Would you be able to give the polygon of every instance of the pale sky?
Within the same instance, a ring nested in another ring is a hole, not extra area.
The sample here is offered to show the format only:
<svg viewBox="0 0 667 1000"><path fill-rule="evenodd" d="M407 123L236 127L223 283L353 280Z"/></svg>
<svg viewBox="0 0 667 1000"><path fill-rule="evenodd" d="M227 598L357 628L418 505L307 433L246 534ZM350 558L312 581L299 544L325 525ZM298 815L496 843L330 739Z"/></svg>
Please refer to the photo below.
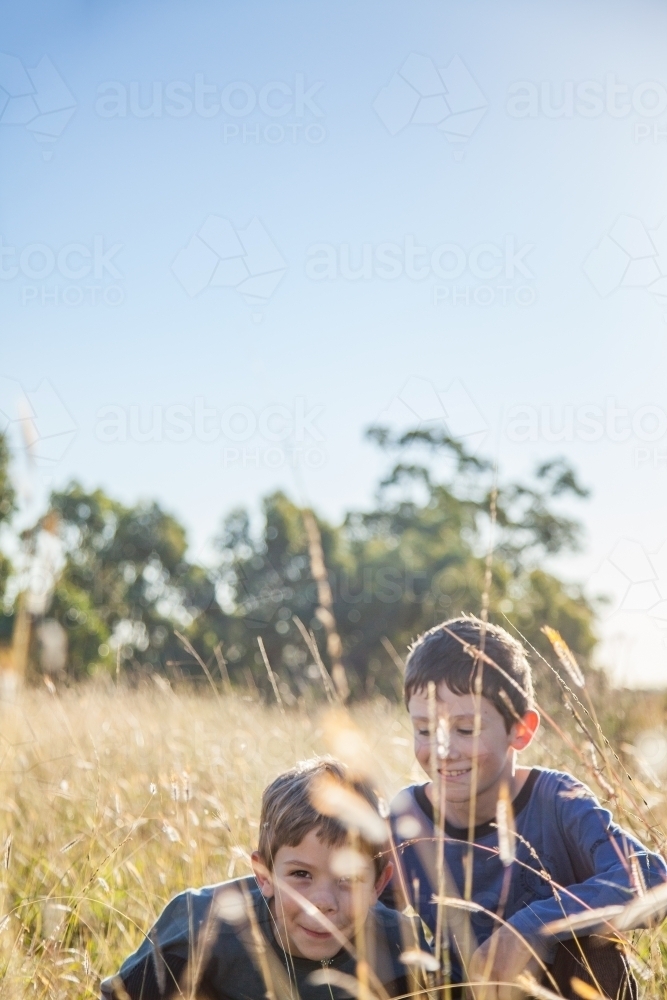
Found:
<svg viewBox="0 0 667 1000"><path fill-rule="evenodd" d="M0 3L3 29L0 64L0 304L2 319L0 409L14 422L32 406L42 462L32 486L35 508L47 489L75 477L128 501L154 497L184 520L197 558L225 512L281 487L333 518L369 503L384 462L361 435L385 410L395 421L442 420L500 463L501 475L526 475L537 460L562 454L570 458L593 495L576 509L587 527L583 554L556 562L554 569L615 597L604 622L600 658L624 684L663 685L667 678L667 396L664 383L667 304L667 135L667 8L655 2L408 2L308 3L119 2Z"/></svg>

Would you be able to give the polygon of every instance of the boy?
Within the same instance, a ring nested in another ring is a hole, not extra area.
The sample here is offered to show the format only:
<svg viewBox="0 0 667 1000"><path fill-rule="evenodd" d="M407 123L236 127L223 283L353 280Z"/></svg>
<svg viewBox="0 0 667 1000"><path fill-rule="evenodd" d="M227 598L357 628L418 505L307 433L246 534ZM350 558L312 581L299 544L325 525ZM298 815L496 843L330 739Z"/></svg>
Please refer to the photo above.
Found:
<svg viewBox="0 0 667 1000"><path fill-rule="evenodd" d="M364 960L368 963L367 981L375 996L379 982L391 997L414 989L412 978L398 956L414 945L414 931L408 919L377 901L393 873L385 845L371 844L358 835L353 845L344 824L314 808L313 797L324 783L351 796L383 831L375 793L363 781L349 781L343 765L329 757L305 762L275 779L263 793L258 850L251 855L255 875L182 893L169 903L138 950L124 962L118 975L101 983L104 1000L162 1000L177 996L205 997L209 1000L285 1000L294 996L306 1000L328 1000L352 994L347 991ZM323 970L331 977L332 986L322 980Z"/></svg>
<svg viewBox="0 0 667 1000"><path fill-rule="evenodd" d="M650 853L636 838L616 825L587 788L570 775L549 769L516 767L516 754L530 744L540 722L534 707L531 671L522 646L501 628L468 616L445 622L420 636L411 648L405 671L405 701L413 723L415 756L432 781L402 789L392 804L392 825L402 869L383 897L391 905L411 904L434 935L442 927L443 955L449 946L453 982L486 980L490 983L514 983L516 975L527 970L540 978L546 964L553 978L543 980L553 991L554 982L567 997L572 976L586 980L613 998L624 993L629 1000L636 986L620 952L600 937L572 939L572 931L559 935L563 942L541 932L544 925L582 910L627 903L639 892L665 881L667 868L661 856ZM451 906L438 919L436 896L444 883L444 896L467 898L491 913ZM499 841L496 819L499 799L512 803L516 826ZM444 864L437 865L437 815L444 816ZM512 987L487 987L485 997L512 996ZM497 914L510 924L507 928L490 914ZM470 824L474 825L472 844L468 841Z"/></svg>

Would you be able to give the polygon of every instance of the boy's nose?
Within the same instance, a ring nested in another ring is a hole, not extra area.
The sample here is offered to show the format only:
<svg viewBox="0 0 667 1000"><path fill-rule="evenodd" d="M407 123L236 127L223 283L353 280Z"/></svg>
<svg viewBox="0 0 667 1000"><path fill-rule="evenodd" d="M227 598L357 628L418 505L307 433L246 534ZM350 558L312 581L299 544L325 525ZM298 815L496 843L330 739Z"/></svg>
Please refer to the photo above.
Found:
<svg viewBox="0 0 667 1000"><path fill-rule="evenodd" d="M323 885L316 888L310 895L309 901L323 913L333 912L338 909L338 895L335 885Z"/></svg>

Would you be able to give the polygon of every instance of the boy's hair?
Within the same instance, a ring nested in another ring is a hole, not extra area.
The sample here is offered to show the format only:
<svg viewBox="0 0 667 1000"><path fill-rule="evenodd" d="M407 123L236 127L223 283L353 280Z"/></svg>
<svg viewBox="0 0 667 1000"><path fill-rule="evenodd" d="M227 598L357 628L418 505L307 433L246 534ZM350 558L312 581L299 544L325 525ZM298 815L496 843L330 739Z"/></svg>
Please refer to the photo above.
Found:
<svg viewBox="0 0 667 1000"><path fill-rule="evenodd" d="M501 627L470 616L445 621L422 634L412 645L406 662L404 688L406 706L414 692L426 690L429 681L433 681L437 687L443 680L453 693L464 695L474 692L476 674L481 671L482 693L496 708L503 717L508 732L515 721L535 705L531 670L523 646ZM475 655L475 649L483 649L484 653L499 669Z"/></svg>
<svg viewBox="0 0 667 1000"><path fill-rule="evenodd" d="M314 784L318 779L331 778L339 782L365 799L374 811L379 814L379 802L376 794L370 785L357 778L351 778L344 764L329 756L299 762L296 766L280 775L264 790L262 798L258 851L267 867L272 870L276 852L283 846L296 847L310 831L316 830L319 839L329 846L336 847L344 845L348 839L348 832L345 826L335 818L321 814L312 806L311 797ZM385 845L373 845L360 838L359 843L361 848L372 857L377 881L386 866L388 858Z"/></svg>

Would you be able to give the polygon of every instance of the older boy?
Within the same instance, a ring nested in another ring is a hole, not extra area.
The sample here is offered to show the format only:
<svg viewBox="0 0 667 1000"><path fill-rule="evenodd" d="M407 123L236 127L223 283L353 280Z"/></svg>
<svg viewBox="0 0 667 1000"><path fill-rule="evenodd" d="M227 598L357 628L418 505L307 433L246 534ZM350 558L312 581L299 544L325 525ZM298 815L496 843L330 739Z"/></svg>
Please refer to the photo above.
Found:
<svg viewBox="0 0 667 1000"><path fill-rule="evenodd" d="M522 646L503 629L470 617L445 622L422 635L412 647L405 667L405 699L413 724L415 757L432 780L400 791L392 805L392 820L402 868L384 899L401 907L408 901L434 933L441 927L444 955L449 940L453 981L513 982L522 970L539 974L546 964L560 989L568 996L572 975L586 979L615 999L620 990L630 996L634 987L621 954L605 942L581 939L573 943L567 930L558 938L542 934L545 924L583 910L629 902L639 891L663 882L667 876L666 862L617 825L588 789L569 774L540 768L517 767L515 755L529 745L540 723L534 707L531 672ZM499 798L512 803L515 825L500 848L496 821ZM434 898L444 886L446 897L465 897L484 910L450 908L443 914ZM444 817L444 864L437 864L437 816ZM497 996L511 995L511 989L497 988ZM503 926L492 914L499 914L510 926Z"/></svg>
<svg viewBox="0 0 667 1000"><path fill-rule="evenodd" d="M415 938L408 919L377 902L393 872L385 847L356 837L353 852L345 825L313 807L313 792L322 780L337 789L361 798L381 828L377 797L365 782L349 781L343 765L330 758L308 761L279 776L263 793L258 850L251 855L255 876L188 891L171 900L139 949L124 962L118 975L101 983L104 1000L160 1000L185 995L217 1000L285 1000L294 996L306 1000L325 1000L352 995L344 989L358 973L376 995L378 983L392 996L409 992L415 984L399 957ZM310 979L328 969L331 983Z"/></svg>

